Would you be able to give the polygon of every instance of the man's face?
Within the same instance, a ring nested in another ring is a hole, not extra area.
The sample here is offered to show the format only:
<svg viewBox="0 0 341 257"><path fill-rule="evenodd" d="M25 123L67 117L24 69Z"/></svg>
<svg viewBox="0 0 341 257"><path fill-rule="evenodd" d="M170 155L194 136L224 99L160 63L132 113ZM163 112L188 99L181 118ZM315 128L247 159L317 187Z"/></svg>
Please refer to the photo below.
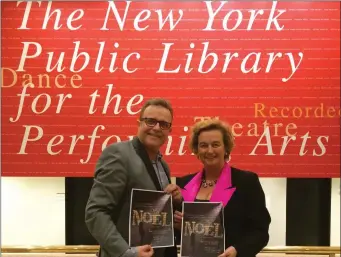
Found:
<svg viewBox="0 0 341 257"><path fill-rule="evenodd" d="M145 146L148 150L149 149L153 151L158 151L160 147L164 144L167 139L171 129L170 125L172 121L172 117L170 111L164 107L160 106L151 105L146 108L141 118L141 121L139 121L138 136L140 140Z"/></svg>

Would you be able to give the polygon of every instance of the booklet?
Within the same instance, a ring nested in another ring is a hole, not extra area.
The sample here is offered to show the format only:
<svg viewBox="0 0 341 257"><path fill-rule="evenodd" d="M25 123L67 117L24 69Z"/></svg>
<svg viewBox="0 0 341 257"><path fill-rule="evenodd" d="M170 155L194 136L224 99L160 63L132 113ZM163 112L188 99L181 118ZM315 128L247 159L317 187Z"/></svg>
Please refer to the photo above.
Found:
<svg viewBox="0 0 341 257"><path fill-rule="evenodd" d="M153 248L168 247L174 246L173 214L172 196L162 191L157 191L138 189L133 189L131 196L129 226L129 246L132 247L150 244Z"/></svg>
<svg viewBox="0 0 341 257"><path fill-rule="evenodd" d="M183 202L183 212L181 246L180 256L185 257L217 257L225 251L225 234L223 208L222 203L216 202Z"/></svg>

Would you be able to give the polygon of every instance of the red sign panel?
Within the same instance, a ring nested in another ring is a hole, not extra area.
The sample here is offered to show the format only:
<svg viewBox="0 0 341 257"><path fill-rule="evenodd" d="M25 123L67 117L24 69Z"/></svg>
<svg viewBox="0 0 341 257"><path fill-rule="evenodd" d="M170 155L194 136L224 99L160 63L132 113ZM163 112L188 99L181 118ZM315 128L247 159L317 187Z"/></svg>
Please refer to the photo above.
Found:
<svg viewBox="0 0 341 257"><path fill-rule="evenodd" d="M240 168L254 171L265 177L340 177L340 3L336 2L115 2L39 2L1 2L2 63L1 108L2 176L92 176L97 158L104 147L114 142L128 140L136 134L139 111L144 101L152 97L164 97L170 100L175 110L173 131L162 151L171 168L173 177L197 171L201 165L188 149L189 129L196 120L215 117L227 122L232 126L236 142L230 163Z"/></svg>

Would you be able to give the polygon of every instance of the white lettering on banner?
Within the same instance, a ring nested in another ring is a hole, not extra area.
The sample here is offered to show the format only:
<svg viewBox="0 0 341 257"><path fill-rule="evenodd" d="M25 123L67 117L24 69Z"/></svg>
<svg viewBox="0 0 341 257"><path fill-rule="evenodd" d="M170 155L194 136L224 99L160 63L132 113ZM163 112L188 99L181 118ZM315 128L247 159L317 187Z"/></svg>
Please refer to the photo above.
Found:
<svg viewBox="0 0 341 257"><path fill-rule="evenodd" d="M255 152L258 146L266 146L267 148L267 154L265 155L276 155L273 153L272 146L270 131L269 127L266 127L263 134L262 135L259 139L256 145L253 150L250 154L251 155L256 155ZM261 143L261 142L264 137L266 138L266 142L265 143Z"/></svg>
<svg viewBox="0 0 341 257"><path fill-rule="evenodd" d="M169 29L169 31L173 31L185 15L182 9L177 10L178 16L179 17L175 18L174 10L170 10L167 15L163 14L162 10L158 9L152 11L148 9L142 9L132 18L134 30L139 31L146 31L150 26L150 24L140 24L149 21L156 20L156 17L153 17L153 13L156 13L158 24L158 31ZM116 1L108 1L108 6L103 24L100 30L109 30L108 23L112 16L116 22L120 31L124 31L126 28L126 22L129 18L129 12L132 2L130 1L121 2L120 4L125 3L124 13L120 14L115 2ZM245 18L241 10L232 8L225 14L222 20L222 29L226 31L233 31L239 28ZM60 30L63 26L61 22L62 13L61 9L52 10L52 1L48 1L42 26L43 31L47 29L48 22L54 18L53 30ZM227 11L222 9L229 1L221 1L219 7L214 10L213 5L214 1L205 1L208 16L206 26L202 31L215 31L216 29L212 27L215 20L220 20L222 19L216 17L222 12ZM284 26L279 24L278 18L287 11L283 9L277 9L277 1L273 1L271 9L268 15L265 30L271 30L272 26L273 25L277 31L282 31ZM71 23L81 19L84 15L84 9L76 9L67 17L66 21L67 28L72 31L80 29L82 25L75 26ZM31 29L27 27L27 25L30 15L33 1L18 1L17 6L24 2L26 6L21 25L18 29L23 30ZM250 17L247 26L247 30L251 30L253 26L254 22L258 15L264 15L264 9L258 10L248 10ZM40 8L42 1L36 1ZM169 23L169 28L165 25ZM234 24L230 24L232 21Z"/></svg>
<svg viewBox="0 0 341 257"><path fill-rule="evenodd" d="M79 52L80 46L80 41L74 41L74 45L73 53L69 70L75 73L80 72L86 69L92 61L91 65L95 65L94 69L96 73L102 72L103 67L99 68L103 55L103 50L105 47L106 42L99 42L99 50L96 59L91 57L89 53L85 51ZM41 58L43 48L40 43L34 42L22 42L24 45L20 60L17 71L20 72L25 72L24 66L25 66L26 59L30 59ZM47 58L46 71L51 72L56 70L61 73L66 67L63 65L65 57L65 52L60 52L57 63L52 67L52 62L57 54L56 52L47 52ZM124 72L129 73L133 73L139 69L137 68L130 69L128 63L132 57L133 59L139 60L141 56L138 52L134 52L125 56L122 64L122 68ZM115 72L119 68L116 64L116 60L118 59L118 52L110 52L111 60L108 69L111 73ZM35 52L34 54L28 55L29 50L32 50L32 46ZM119 48L119 44L117 42L113 44L114 48ZM77 63L78 68L75 67ZM94 62L91 60L96 60Z"/></svg>
<svg viewBox="0 0 341 257"><path fill-rule="evenodd" d="M229 10L222 21L222 26L225 31L233 31L238 29L244 19L242 12L239 10L233 9ZM212 27L217 15L221 12L223 7L229 1L221 1L219 7L214 11L212 5L215 1L205 1L206 6L208 14L208 19L206 27L202 30L207 31L213 31L217 30ZM273 1L271 10L268 17L267 24L265 30L271 30L272 24L274 25L277 31L283 30L284 26L283 24L281 27L277 19L284 13L287 11L285 10L276 10L277 1ZM247 27L247 30L251 30L254 22L258 14L259 15L263 15L265 10L261 9L262 10L248 10L251 14ZM234 22L231 17L235 12L237 16L237 20L235 24L229 26L229 22ZM275 17L276 11L278 12ZM219 20L221 19L216 19Z"/></svg>
<svg viewBox="0 0 341 257"><path fill-rule="evenodd" d="M126 5L124 11L123 17L119 14L118 10L114 1L108 1L108 7L105 18L103 26L100 30L109 30L107 26L109 18L111 12L113 13L116 21L120 30L122 31L125 29L125 25L130 7L131 1L125 1ZM181 20L183 16L183 10L179 9L178 12L179 17L174 23L174 15L172 9L164 19L163 15L162 10L155 10L158 17L158 21L159 27L157 28L161 31L164 28L166 23L169 23L169 31L173 31ZM134 19L134 29L137 31L143 31L149 28L150 25L146 25L143 27L139 24L146 21L151 18L153 19L151 11L147 9L143 9L138 13Z"/></svg>
<svg viewBox="0 0 341 257"><path fill-rule="evenodd" d="M133 135L126 136L122 139L119 135L111 135L109 136L100 135L100 132L106 129L104 125L98 125L93 128L91 135L70 135L66 136L60 135L55 135L50 138L46 146L46 152L51 155L54 155L66 153L70 155L74 154L78 151L80 154L85 153L77 148L77 143L83 144L88 144L87 156L78 160L82 164L86 164L91 160L94 150L94 146L101 144L101 151L111 143L119 142L132 139ZM249 155L285 155L288 148L296 147L288 143L292 141L296 141L297 136L282 136L283 144L278 146L272 143L271 136L270 127L266 127L255 146ZM300 137L302 140L298 156L304 156L308 155L317 156L323 156L326 152L326 144L329 138L328 136L318 136L316 140L318 147L312 146L310 142L308 146L307 144L308 139L312 139L308 131L305 135ZM44 136L44 131L43 128L37 125L22 125L25 129L20 149L18 154L23 155L29 154L27 148L32 144L40 142ZM166 156L175 154L181 156L185 155L187 151L183 149L189 139L187 135L180 135L178 136L168 136L168 140L166 144L165 153ZM255 151L262 147L266 147L267 153L260 154ZM312 154L308 151L307 147L313 147ZM187 132L189 127L185 126L182 132ZM174 153L174 147L178 148ZM316 150L320 150L319 154ZM45 137L50 137L47 134Z"/></svg>
<svg viewBox="0 0 341 257"><path fill-rule="evenodd" d="M146 67L156 69L156 73L186 73L196 72L203 74L218 70L223 74L227 73L231 63L240 62L240 71L244 74L264 72L269 73L275 69L284 67L282 66L273 68L282 61L286 60L291 72L280 79L287 83L297 71L303 59L303 52L253 52L242 55L238 52L227 52L219 55L209 48L210 41L202 42L203 47L198 55L199 50L193 42L189 43L190 52L184 53L184 58L178 58L177 49L173 49L174 42L160 42L163 46L163 52L158 67ZM81 72L87 69L92 69L97 73L107 70L111 73L121 70L126 73L131 74L147 68L143 65L137 67L136 62L141 59L141 54L136 51L120 55L119 42L113 42L111 46L113 50L108 53L104 50L111 47L104 41L98 42L98 49L96 58L88 51L82 49L80 41L74 41L72 56L65 56L70 54L63 51L44 51L45 47L37 42L27 41L22 43L23 47L21 57L16 71L21 72L25 71L26 62L35 59L47 59L45 68L47 72L61 72L67 69L72 72ZM183 9L170 10L166 13L159 9L137 9L132 7L133 1L122 2L108 1L106 12L102 27L97 29L101 31L110 30L110 23L116 22L119 32L125 30L140 32L148 29L171 32L175 30L184 16ZM233 8L228 9L228 1L220 1L216 7L214 1L204 1L207 12L207 22L205 28L192 28L206 32L220 30L228 32L238 30L252 30L257 17L264 19L265 14L267 21L264 30L283 31L284 25L279 23L283 20L282 16L287 10L277 8L277 1L273 1L270 9L252 9L245 11ZM66 24L63 24L64 18L62 10L57 8L52 9L52 0L45 5L45 15L40 29L46 30L49 22L54 21L53 30L59 30L65 27L71 31L80 29L82 25L73 23L80 20L84 15L84 9L77 9L67 16ZM27 2L21 25L18 29L23 30L29 29L28 24L33 3ZM169 67L168 59L180 61L185 59L184 63L180 63L173 67ZM102 59L111 59L107 67L102 65ZM201 59L196 68L191 60ZM127 26L129 20L133 20L133 28ZM42 1L37 1L39 9L42 5ZM155 23L158 28L149 28ZM70 65L64 60L71 59ZM18 6L25 1L18 1ZM132 17L129 13L135 13ZM221 25L216 24L220 20ZM286 72L285 68L280 72ZM122 59L122 63L117 63Z"/></svg>
<svg viewBox="0 0 341 257"><path fill-rule="evenodd" d="M121 94L118 93L112 96L113 84L108 84L107 87L108 87L105 99L103 106L102 114L108 114L108 109L111 104L115 106L112 112L115 115L119 115L124 108L129 115L135 115L140 112L139 108L135 109L134 107L142 103L143 99L143 94L137 94L130 97L128 101L124 107L121 102L122 98ZM46 113L46 111L50 109L52 102L52 97L46 93L42 93L33 97L32 101L29 105L32 113L38 115ZM10 117L9 121L13 123L18 122L22 115L23 111L27 105L25 103L25 99L29 99L31 95L27 93L27 88L34 88L34 85L29 83L23 86L21 93L16 95L20 97L16 117ZM71 99L73 95L69 94L57 94L58 100L57 106L55 108L55 114L60 114L66 100L67 99ZM96 99L100 97L97 89L94 93L90 94L91 100L89 107L89 114L95 114L97 110L96 105Z"/></svg>
<svg viewBox="0 0 341 257"><path fill-rule="evenodd" d="M71 5L66 8L53 8L58 5L50 1L18 1L16 5L22 19L18 24L18 35L23 34L14 44L23 48L14 68L2 68L2 88L11 88L17 85L23 88L14 101L18 109L7 115L11 127L22 126L22 140L16 150L19 155L36 154L30 147L38 144L43 146L42 152L52 156L61 155L76 155L82 165L90 162L96 147L103 149L111 143L132 139L133 135L125 136L113 135L112 131L100 124L91 124L90 131L71 135L58 131L58 127L47 126L44 122L35 124L26 124L23 117L29 115L41 118L47 114L53 114L53 124L58 124L58 117L64 123L68 117L75 121L80 116L60 116L66 106L71 102L72 94L63 94L51 95L47 92L41 92L36 88L53 89L69 88L75 90L83 85L82 76L72 73L83 72L90 78L101 77L90 73L121 72L129 74L139 73L153 79L152 72L168 74L189 74L186 78L199 79L212 77L195 75L214 73L213 79L232 74L232 78L241 79L234 71L239 70L240 74L267 74L272 72L284 82L288 82L298 71L303 62L303 52L296 49L302 45L282 47L282 42L267 48L267 42L257 50L251 50L254 41L270 39L269 43L290 40L294 31L307 29L307 27L298 27L294 20L295 13L287 16L287 10L280 8L281 2L272 1L262 9L237 9L227 1L216 2L212 1L201 2L196 9L186 7L189 12L187 16L182 9L171 10L172 5L160 5L170 10L155 9L153 4L139 5L132 1L119 2L110 0L97 8L101 13L91 14L91 8L77 9L71 10ZM315 110L309 105L303 109L295 106L268 106L262 103L255 103L255 120L243 124L241 120L237 123L232 124L232 132L235 137L247 138L246 151L251 156L276 156L288 155L321 157L326 154L328 144L334 150L335 145L329 138L339 135L315 135L319 130L305 131L306 126L299 127L303 118L318 118L340 116L340 110L333 107L323 110L323 106ZM84 110L91 118L98 119L114 116L121 122L121 117L136 115L140 112L139 106L145 98L141 93L130 96L122 95L113 84L108 84L104 89L102 85L92 92L87 92L89 104ZM192 154L186 149L189 127L178 125L176 129L182 130L175 136L169 136L165 148L165 155L185 156ZM63 41L62 47L48 35L57 30L59 36L70 34L70 40ZM227 38L238 39L241 34L241 40L247 40L240 47L219 41ZM94 35L90 40L79 41L84 35L88 35ZM42 74L25 73L37 68ZM256 79L273 79L273 76L265 76ZM36 39L24 38L27 33ZM87 22L82 24L83 16L87 16ZM81 102L76 102L77 107L84 107ZM193 32L193 38L187 36L188 32ZM168 75L154 78L167 79ZM138 80L140 76L131 76L134 80ZM271 119L277 123L270 123L265 119ZM311 54L307 47L304 54ZM288 24L294 25L292 29L288 29ZM289 118L288 123L284 123L284 118ZM82 29L79 33L68 33ZM65 133L79 133L69 130ZM84 11L89 11L91 15L86 15ZM333 133L328 128L325 133ZM42 37L36 34L40 30ZM39 12L41 17L34 17ZM13 105L13 101L5 106ZM308 64L305 70L310 69Z"/></svg>
<svg viewBox="0 0 341 257"><path fill-rule="evenodd" d="M46 94L45 92L34 97L31 104L30 104L32 112L37 115L43 114L50 108L52 100L50 95ZM15 119L12 117L9 118L9 121L13 123L17 122L20 118L22 114L22 112L24 108L24 104L25 98L30 96L31 95L26 93L28 87L32 88L35 87L31 84L27 84L22 88L22 92L16 96L20 97L17 114ZM60 113L64 103L67 98L71 99L73 95L69 94L58 94L58 102L55 113L58 114ZM40 99L43 99L39 102L41 102L45 103L45 104L41 111L37 109L37 104ZM45 98L45 102L44 101Z"/></svg>
<svg viewBox="0 0 341 257"><path fill-rule="evenodd" d="M30 28L27 28L27 24L28 20L32 5L32 3L38 3L39 7L41 6L41 1L31 2L33 1L18 1L17 4L18 7L21 3L25 2L26 4L26 6L21 26L17 29L21 30L28 29Z"/></svg>
<svg viewBox="0 0 341 257"><path fill-rule="evenodd" d="M318 154L318 152L317 154L314 148L313 152L313 156L321 156L325 155L326 151L326 146L323 144L322 139L324 139L326 143L327 141L328 143L329 137L330 136L319 136L317 139L317 143L319 146L321 151L322 152Z"/></svg>
<svg viewBox="0 0 341 257"><path fill-rule="evenodd" d="M291 74L287 77L283 77L281 81L286 82L294 75L301 63L303 58L303 53L301 52L297 53L299 60L295 61L296 57L294 59L294 54L290 52L283 53L281 52L276 53L272 52L268 53L260 52L252 52L243 57L237 52L227 52L219 56L213 51L209 51L209 42L202 42L203 48L201 52L200 62L196 71L202 74L208 73L215 69L219 69L220 73L227 73L229 68L230 62L239 62L241 58L240 68L241 72L245 74L250 73L258 73L263 69L265 73L269 73L274 65L276 59L286 60L290 63L291 69ZM176 68L166 68L167 62L170 54L171 48L175 43L163 43L164 49L159 68L157 73L179 73L182 66L180 63ZM187 57L185 62L183 72L188 73L192 72L193 68L191 64L193 58L195 58L194 52L186 54ZM221 56L223 60L223 67L216 67ZM260 65L261 58L267 60L265 65ZM190 48L195 50L195 44L191 42ZM261 66L266 66L265 71Z"/></svg>
<svg viewBox="0 0 341 257"><path fill-rule="evenodd" d="M25 130L20 150L17 154L27 154L26 149L28 142L36 142L40 140L43 136L43 128L39 126L31 125L24 125ZM97 125L94 129L91 135L87 137L90 141L89 146L87 158L86 160L80 158L80 163L83 164L87 163L92 155L96 139L98 139L101 137L97 133L98 129L104 130L106 128L102 125ZM62 149L57 150L56 152L52 150L52 146L57 146L64 142L65 137L61 135L54 135L49 141L47 145L47 151L50 155L54 155L62 153ZM85 139L84 135L77 136L77 135L70 136L71 142L68 154L72 154L77 142ZM31 132L32 129L35 129L38 134L34 137L29 137L35 132ZM59 139L58 142L54 143L55 139Z"/></svg>
<svg viewBox="0 0 341 257"><path fill-rule="evenodd" d="M184 150L185 144L186 144L187 136L180 136L180 140L181 140L179 145L178 154L176 155L183 156L188 151ZM174 151L175 150L171 150L173 138L172 136L169 136L168 139L166 146L165 153L165 155L171 155ZM187 132L189 129L186 125L183 129L184 132Z"/></svg>
<svg viewBox="0 0 341 257"><path fill-rule="evenodd" d="M111 94L113 88L113 84L108 84L107 86L108 88L105 100L105 102L103 106L102 114L107 114L107 111L109 106L111 102L115 99L115 107L113 113L113 114L117 115L121 113L122 110L121 103L122 96L120 94L116 94L112 97ZM140 109L135 111L132 110L132 107L140 104L143 100L143 95L141 94L136 94L130 98L126 106L127 112L128 114L133 115L134 115L140 112ZM99 98L98 90L95 90L90 96L91 98L91 102L89 108L89 114L93 114L96 113L97 109L95 106L96 98Z"/></svg>
<svg viewBox="0 0 341 257"><path fill-rule="evenodd" d="M276 155L274 152L271 137L270 128L266 126L263 133L259 139L255 146L249 155L258 155L260 154L256 154L256 150L261 146L265 146L268 152L264 155ZM318 136L316 141L321 151L321 153L316 155L316 151L317 150L313 149L313 156L321 156L325 154L326 152L326 148L324 144L322 143L322 139L325 139L326 143L328 142L329 138L329 136ZM311 136L309 136L310 131L306 133L306 134L300 137L302 139L301 144L301 146L298 155L300 156L304 156L309 152L306 148L308 139L311 139ZM281 149L279 155L285 155L287 147L288 146L290 141L296 141L297 137L293 135L294 136L282 136L283 141L281 147ZM260 143L264 140L262 139L266 139L264 143Z"/></svg>
<svg viewBox="0 0 341 257"><path fill-rule="evenodd" d="M53 28L55 30L59 30L64 26L60 23L62 12L60 9L53 10L51 13L52 1L48 1L47 6L47 8L45 12L45 15L41 29L44 30L48 29L47 26L49 20L53 20L53 16L55 13L55 22ZM17 29L22 30L28 30L31 29L27 27L28 20L29 18L32 5L32 3L38 3L39 7L41 6L41 1L19 1L18 0L17 5L18 7L22 2L26 3L26 6L21 26ZM75 27L72 23L82 18L84 14L84 10L80 9L77 9L70 14L66 20L67 20L66 24L68 29L72 31L80 29L82 25ZM74 16L78 14L78 16L74 17Z"/></svg>
<svg viewBox="0 0 341 257"><path fill-rule="evenodd" d="M260 155L256 152L259 148L266 147L266 151L265 155L287 155L287 149L295 148L299 137L296 124L292 123L287 124L279 123L270 124L266 119L261 125L254 123L250 123L245 126L240 123L231 124L232 132L235 137L245 136L259 138L250 155ZM65 152L65 141L69 139L68 154L72 155L77 149L77 143L85 140L90 139L88 151L86 158L81 158L80 163L84 164L89 162L93 152L95 141L102 140L102 150L112 141L120 142L121 138L116 135L111 135L103 140L99 131L105 131L105 126L101 125L97 125L93 130L92 134L88 136L84 135L72 135L67 137L62 135L55 135L47 142L47 153L51 155L61 154ZM121 94L112 94L114 88L114 84L108 84L104 101L97 103L100 97L99 90L94 91L94 93L90 94L91 102L89 110L89 114L95 114L97 110L97 106L103 106L102 114L106 115L110 105L114 106L112 113L116 115L121 114L123 109L121 102L122 98ZM307 131L301 138L300 148L298 152L298 156L303 156L310 155L319 157L326 154L326 145L330 137L326 135L318 136L315 140L319 148L315 148L311 143L313 137ZM27 146L38 142L44 137L44 132L42 127L35 125L24 125L25 130L18 154L27 154ZM53 99L48 93L42 93L32 98L31 97L30 108L32 113L38 115L46 113L53 106ZM185 148L188 139L186 135L178 135L175 142L173 137L169 135L165 150L165 155L170 155L174 154L182 156L188 152ZM32 84L27 84L22 88L22 92L18 96L20 97L18 107L16 118L10 116L9 121L13 123L18 121L22 115L23 110L26 110L25 99L30 97L26 90L35 86ZM134 106L139 105L143 100L143 94L136 94L127 101L126 110L129 115L136 115L141 109L132 110ZM58 94L58 103L55 108L55 113L60 114L66 100L72 98L72 94ZM281 148L277 150L278 144L273 144L272 140L278 138L282 138ZM188 132L189 128L185 125L182 132ZM207 117L197 117L196 115L195 120L209 118ZM133 136L129 135L126 139L131 140ZM259 112L259 103L255 106ZM172 147L177 146L177 151ZM219 119L218 116L213 118ZM263 128L263 132L259 131ZM295 142L294 146L291 142Z"/></svg>
<svg viewBox="0 0 341 257"><path fill-rule="evenodd" d="M249 53L245 56L240 56L239 52L226 52L219 55L209 48L210 42L202 42L203 48L201 52L200 61L198 67L194 69L201 74L205 74L217 69L222 73L227 73L231 62L239 62L241 72L245 74L250 73L257 73L263 70L265 73L269 73L276 64L276 60L285 60L290 64L291 70L290 74L282 79L283 82L288 82L297 71L303 59L303 53L299 52L295 54L291 52L272 52L268 53L262 52L253 52ZM171 49L174 43L163 43L164 48L159 67L156 73L181 73L179 72L189 73L194 70L192 63L193 59L198 58L194 54L196 49L195 43L190 43L190 47L194 51L186 53L185 63L179 65L175 68L171 68L167 67L167 60L171 58ZM86 69L90 65L91 60L94 60L87 51L83 51L79 52L80 45L80 41L74 41L75 45L69 69L72 72L80 72ZM24 66L27 59L33 59L40 58L43 50L41 44L34 42L23 42L24 45L17 72L25 72ZM65 56L65 52L60 53L56 64L52 68L52 61L57 53L53 52L47 52L48 57L45 71L50 72L56 70L61 73L66 68L63 64ZM127 73L135 73L140 68L129 68L128 63L132 57L138 61L141 56L138 52L133 52L124 57L122 65L123 71ZM103 56L103 50L105 47L105 42L99 42L99 50L95 62L91 63L94 67L96 73L101 72L104 67L99 67ZM112 52L110 64L107 68L111 73L115 72L118 68L115 61L118 57L118 52ZM27 55L32 46L35 52L30 55ZM114 48L119 48L119 44L114 42ZM221 65L221 58L224 64L220 68L217 64ZM261 59L266 63L261 65ZM176 59L181 60L181 58Z"/></svg>

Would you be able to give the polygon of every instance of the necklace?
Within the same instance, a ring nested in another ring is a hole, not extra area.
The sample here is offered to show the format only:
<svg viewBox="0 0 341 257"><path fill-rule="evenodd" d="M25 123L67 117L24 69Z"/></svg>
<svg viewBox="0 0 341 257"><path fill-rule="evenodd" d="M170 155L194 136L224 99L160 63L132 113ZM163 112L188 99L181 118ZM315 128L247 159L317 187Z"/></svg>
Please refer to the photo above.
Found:
<svg viewBox="0 0 341 257"><path fill-rule="evenodd" d="M202 180L202 183L201 183L204 188L211 187L213 187L217 182L217 180L211 181L206 181L206 180L204 177Z"/></svg>

